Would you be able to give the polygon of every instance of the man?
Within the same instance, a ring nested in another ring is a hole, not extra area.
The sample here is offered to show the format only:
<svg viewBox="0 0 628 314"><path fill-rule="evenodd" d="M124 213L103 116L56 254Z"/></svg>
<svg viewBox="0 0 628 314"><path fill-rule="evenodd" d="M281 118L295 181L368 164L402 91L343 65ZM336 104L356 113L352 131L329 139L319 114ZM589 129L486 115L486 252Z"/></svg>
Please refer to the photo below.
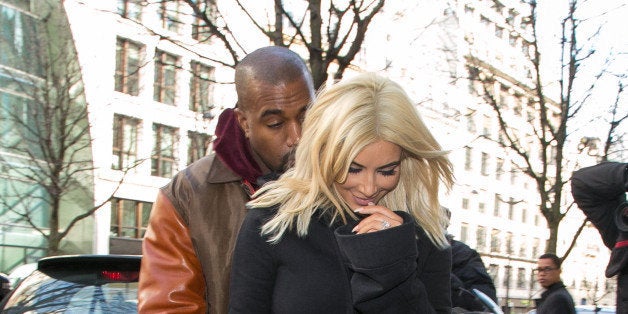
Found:
<svg viewBox="0 0 628 314"><path fill-rule="evenodd" d="M138 295L140 313L156 312L163 313L226 313L228 308L229 278L232 252L241 223L246 213L245 205L257 188L283 171L301 134L301 123L307 107L314 96L312 77L303 60L295 53L285 48L273 46L258 49L245 57L235 68L235 84L238 99L235 110L227 109L219 116L213 153L192 164L175 176L172 181L160 190L152 210L148 228L143 243L143 252Z"/></svg>
<svg viewBox="0 0 628 314"><path fill-rule="evenodd" d="M608 279L617 275L616 313L628 313L628 203L626 203L626 191L628 191L628 163L605 162L600 164L578 170L573 174L571 182L573 197L579 207L598 230L604 243L612 251L605 274Z"/></svg>
<svg viewBox="0 0 628 314"><path fill-rule="evenodd" d="M478 252L462 242L455 240L452 236L448 235L448 239L450 243L452 251L452 271L451 275L452 305L455 308L460 308L469 311L481 311L485 310L485 305L473 294L472 289L476 289L480 291L497 303L496 289L492 279L488 273Z"/></svg>
<svg viewBox="0 0 628 314"><path fill-rule="evenodd" d="M472 289L476 289L480 291L497 303L496 289L492 279L488 273L482 260L478 252L462 242L454 239L453 235L448 234L447 238L451 246L452 252L451 288L452 306L456 311L460 310L467 311L481 311L485 310L484 304L473 294ZM447 207L442 207L449 221L451 219L451 212Z"/></svg>
<svg viewBox="0 0 628 314"><path fill-rule="evenodd" d="M537 269L535 269L537 280L542 287L546 289L542 294L540 299L536 299L536 304L537 314L575 314L575 305L571 296L560 279L562 260L552 253L545 253L538 258L537 265Z"/></svg>

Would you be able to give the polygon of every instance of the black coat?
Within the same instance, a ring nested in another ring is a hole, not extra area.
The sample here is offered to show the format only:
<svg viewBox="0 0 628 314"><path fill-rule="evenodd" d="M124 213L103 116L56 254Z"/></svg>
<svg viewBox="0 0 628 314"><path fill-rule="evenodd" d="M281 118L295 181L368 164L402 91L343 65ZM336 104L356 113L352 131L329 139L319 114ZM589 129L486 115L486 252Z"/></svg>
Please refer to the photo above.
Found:
<svg viewBox="0 0 628 314"><path fill-rule="evenodd" d="M605 245L612 250L610 259L606 271L606 277L612 277L618 274L617 295L617 313L628 313L628 239L627 224L621 213L626 205L626 192L628 188L628 163L605 162L600 164L578 170L573 174L571 182L573 196L579 207L599 231Z"/></svg>
<svg viewBox="0 0 628 314"><path fill-rule="evenodd" d="M485 294L497 303L496 290L492 279L488 273L478 252L468 246L464 243L450 238L452 253L452 274L451 278L452 294L452 306L462 308L471 311L479 311L484 310L484 306L471 292L472 289L477 289Z"/></svg>
<svg viewBox="0 0 628 314"><path fill-rule="evenodd" d="M575 306L572 297L566 289L564 284L561 282L557 282L549 287L546 291L543 292L540 299L536 299L536 314L575 314Z"/></svg>
<svg viewBox="0 0 628 314"><path fill-rule="evenodd" d="M405 212L396 212L404 218L404 225L372 233L356 235L350 231L358 222L353 222L344 226L336 225L330 227L327 219L312 219L306 237L299 237L293 232L287 232L277 244L270 244L260 234L260 228L276 211L268 209L251 209L242 225L235 249L231 278L230 313L451 313L450 287L451 251L447 249L442 250L433 245L422 230L415 225L413 219Z"/></svg>

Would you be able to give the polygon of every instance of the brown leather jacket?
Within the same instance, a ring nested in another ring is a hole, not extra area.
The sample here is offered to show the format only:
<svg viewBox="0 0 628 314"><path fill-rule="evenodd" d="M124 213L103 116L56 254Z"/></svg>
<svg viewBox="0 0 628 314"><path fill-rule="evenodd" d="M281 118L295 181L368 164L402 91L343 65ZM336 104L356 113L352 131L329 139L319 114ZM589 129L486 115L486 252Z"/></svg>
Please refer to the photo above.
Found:
<svg viewBox="0 0 628 314"><path fill-rule="evenodd" d="M140 313L227 313L228 307L229 280L233 250L238 232L246 213L245 204L250 199L249 194L241 182L241 178L232 172L214 153L196 162L176 175L170 183L161 189L153 206L147 231L144 238L138 297L139 301L138 309Z"/></svg>

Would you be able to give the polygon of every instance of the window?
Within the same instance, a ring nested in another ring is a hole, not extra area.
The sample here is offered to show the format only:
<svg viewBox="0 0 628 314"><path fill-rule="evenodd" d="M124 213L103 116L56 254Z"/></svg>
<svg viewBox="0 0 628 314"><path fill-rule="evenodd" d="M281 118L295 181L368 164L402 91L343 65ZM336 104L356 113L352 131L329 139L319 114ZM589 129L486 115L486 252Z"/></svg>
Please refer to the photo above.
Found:
<svg viewBox="0 0 628 314"><path fill-rule="evenodd" d="M499 266L495 264L489 264L487 271L490 277L492 278L493 282L498 282L497 277L498 279Z"/></svg>
<svg viewBox="0 0 628 314"><path fill-rule="evenodd" d="M142 10L141 0L117 0L117 11L122 17L130 19L137 22L141 22L141 8Z"/></svg>
<svg viewBox="0 0 628 314"><path fill-rule="evenodd" d="M472 15L474 11L474 8L472 7L468 4L466 4L464 8L465 13L470 14L468 15Z"/></svg>
<svg viewBox="0 0 628 314"><path fill-rule="evenodd" d="M534 238L532 248L532 257L533 259L538 258L540 249L539 247L540 245L540 241L538 238Z"/></svg>
<svg viewBox="0 0 628 314"><path fill-rule="evenodd" d="M115 84L115 90L119 92L125 93L130 95L137 96L139 92L139 72L141 61L141 46L125 39L118 38L116 46L116 61Z"/></svg>
<svg viewBox="0 0 628 314"><path fill-rule="evenodd" d="M513 198L511 197L509 197L508 206L508 219L510 220L514 220L515 202Z"/></svg>
<svg viewBox="0 0 628 314"><path fill-rule="evenodd" d="M462 209L468 209L469 207L469 199L467 198L463 198L462 201Z"/></svg>
<svg viewBox="0 0 628 314"><path fill-rule="evenodd" d="M469 115L467 118L467 131L471 133L475 133L476 131L476 127L475 122L473 118L473 116Z"/></svg>
<svg viewBox="0 0 628 314"><path fill-rule="evenodd" d="M138 119L128 117L120 115L115 115L113 125L113 135L112 158L112 169L120 170L127 169L135 165L137 161L137 150L138 128L140 123Z"/></svg>
<svg viewBox="0 0 628 314"><path fill-rule="evenodd" d="M478 204L478 211L481 213L485 213L485 203L481 202L479 203Z"/></svg>
<svg viewBox="0 0 628 314"><path fill-rule="evenodd" d="M501 158L497 158L496 161L495 180L501 180L504 169L503 171L504 160Z"/></svg>
<svg viewBox="0 0 628 314"><path fill-rule="evenodd" d="M489 155L486 153L482 152L481 157L481 174L485 176L488 176L488 163Z"/></svg>
<svg viewBox="0 0 628 314"><path fill-rule="evenodd" d="M496 26L495 29L495 36L499 38L502 38L503 36L504 28L499 26Z"/></svg>
<svg viewBox="0 0 628 314"><path fill-rule="evenodd" d="M174 173L176 144L177 142L176 129L174 128L158 124L153 124L154 143L151 160L151 176L171 177Z"/></svg>
<svg viewBox="0 0 628 314"><path fill-rule="evenodd" d="M489 116L485 115L484 114L483 121L483 126L482 135L486 137L490 137L491 135L491 120Z"/></svg>
<svg viewBox="0 0 628 314"><path fill-rule="evenodd" d="M162 51L157 51L155 57L155 66L154 89L154 100L160 102L171 105L175 105L176 87L176 78L178 63L178 58Z"/></svg>
<svg viewBox="0 0 628 314"><path fill-rule="evenodd" d="M498 217L500 216L500 212L501 206L500 207L501 202L501 198L499 194L495 194L494 197L494 207L493 216Z"/></svg>
<svg viewBox="0 0 628 314"><path fill-rule="evenodd" d="M526 223L527 221L527 210L524 205L524 207L521 210L521 221L522 223Z"/></svg>
<svg viewBox="0 0 628 314"><path fill-rule="evenodd" d="M513 240L512 242L513 235L511 232L507 232L506 235L506 251L507 255L508 255L512 254Z"/></svg>
<svg viewBox="0 0 628 314"><path fill-rule="evenodd" d="M16 69L40 76L42 75L42 68L39 54L45 53L42 50L38 40L39 36L38 34L40 25L37 19L18 10L5 6L0 6L0 24L2 28L0 31L0 63ZM15 5L20 7L27 1L16 1Z"/></svg>
<svg viewBox="0 0 628 314"><path fill-rule="evenodd" d="M207 134L198 133L194 132L188 132L188 135L190 143L188 151L188 165L199 159L203 157L207 154L207 151L211 141L211 136Z"/></svg>
<svg viewBox="0 0 628 314"><path fill-rule="evenodd" d="M189 109L196 112L203 113L211 109L212 80L214 68L202 64L194 61L191 64L192 75L190 85L190 100Z"/></svg>
<svg viewBox="0 0 628 314"><path fill-rule="evenodd" d="M510 178L510 182L513 186L516 182L517 176L517 168L515 164L511 164Z"/></svg>
<svg viewBox="0 0 628 314"><path fill-rule="evenodd" d="M523 289L525 288L526 278L526 272L525 268L518 268L517 279L517 286L515 286L519 289Z"/></svg>
<svg viewBox="0 0 628 314"><path fill-rule="evenodd" d="M159 13L159 17L162 23L163 28L173 32L177 32L181 23L179 19L179 1L161 1L160 9Z"/></svg>
<svg viewBox="0 0 628 314"><path fill-rule="evenodd" d="M146 230L148 224L152 203L143 202L132 200L114 198L112 199L110 236L115 237L119 237L142 238Z"/></svg>
<svg viewBox="0 0 628 314"><path fill-rule="evenodd" d="M511 47L515 47L517 46L518 36L514 35L515 34L510 34L509 37L509 44Z"/></svg>
<svg viewBox="0 0 628 314"><path fill-rule="evenodd" d="M484 251L486 247L486 231L484 227L479 225L476 231L476 236L477 250L480 251Z"/></svg>
<svg viewBox="0 0 628 314"><path fill-rule="evenodd" d="M463 223L461 224L460 235L460 241L466 243L468 240L468 225L467 223Z"/></svg>
<svg viewBox="0 0 628 314"><path fill-rule="evenodd" d="M481 15L480 20L481 24L486 28L489 29L491 25L491 21L486 17L483 15Z"/></svg>
<svg viewBox="0 0 628 314"><path fill-rule="evenodd" d="M503 281L502 283L503 287L509 288L510 286L510 280L512 273L512 266L508 265L507 264L504 268L504 276Z"/></svg>
<svg viewBox="0 0 628 314"><path fill-rule="evenodd" d="M492 253L496 253L500 252L500 248L501 244L500 239L500 230L496 229L492 229L491 234L491 236L490 249Z"/></svg>
<svg viewBox="0 0 628 314"><path fill-rule="evenodd" d="M472 148L470 147L465 147L465 170L469 171L470 170L472 169Z"/></svg>
<svg viewBox="0 0 628 314"><path fill-rule="evenodd" d="M204 20L196 18L192 26L192 38L200 42L207 43L211 37L211 32L210 28ZM212 17L207 16L210 18Z"/></svg>
<svg viewBox="0 0 628 314"><path fill-rule="evenodd" d="M525 236L523 236L520 238L519 255L521 258L525 258L526 256L526 240Z"/></svg>

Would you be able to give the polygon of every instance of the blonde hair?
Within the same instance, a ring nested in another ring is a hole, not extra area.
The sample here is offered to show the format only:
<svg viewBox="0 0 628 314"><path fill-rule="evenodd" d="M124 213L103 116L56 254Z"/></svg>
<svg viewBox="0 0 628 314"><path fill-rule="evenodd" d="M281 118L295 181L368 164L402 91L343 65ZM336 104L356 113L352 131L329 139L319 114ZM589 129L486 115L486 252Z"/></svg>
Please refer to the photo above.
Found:
<svg viewBox="0 0 628 314"><path fill-rule="evenodd" d="M269 235L269 242L278 242L286 231L296 231L298 236L306 236L313 216L319 210L331 214L332 222L339 218L346 224L348 217L357 218L336 189L333 182L345 182L350 164L364 147L378 140L388 141L401 147L402 153L400 180L397 187L380 200L380 204L390 209L409 212L435 245L442 248L448 246L444 227L446 219L438 200L439 183L444 182L449 189L453 180L452 167L446 155L423 122L408 96L397 83L372 73L365 73L348 80L340 82L321 92L307 113L303 125L303 133L295 155L295 165L277 180L262 187L256 194L254 200L248 203L252 207L269 207L278 205L278 211L262 228L262 235Z"/></svg>

